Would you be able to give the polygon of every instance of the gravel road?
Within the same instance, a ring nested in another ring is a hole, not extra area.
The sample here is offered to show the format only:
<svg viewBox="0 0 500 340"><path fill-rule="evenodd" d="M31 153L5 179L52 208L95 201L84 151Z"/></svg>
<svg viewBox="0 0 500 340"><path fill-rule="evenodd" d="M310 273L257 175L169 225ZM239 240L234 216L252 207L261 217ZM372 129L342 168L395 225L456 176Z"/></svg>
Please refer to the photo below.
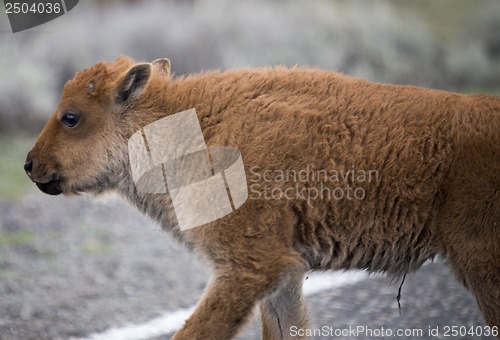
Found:
<svg viewBox="0 0 500 340"><path fill-rule="evenodd" d="M21 202L0 201L0 340L47 339L66 339L83 337L127 324L145 322L167 311L174 311L194 305L201 295L208 276L205 265L172 242L160 228L118 199L96 202L88 198L50 197L32 190ZM447 337L443 336L444 326L485 326L471 295L453 280L453 276L443 264L438 262L424 266L419 272L407 276L402 292L402 316L398 310L396 299L398 284L391 284L379 277L372 277L357 283L308 296L312 328L330 327L340 330L361 326L373 329L422 329L423 335L419 339L461 339L482 338L477 336ZM259 339L259 327L255 317L238 339ZM314 339L350 339L375 337L359 334L352 338L352 333L345 336L318 335ZM428 335L429 327L440 329L440 336L432 337ZM151 339L165 339L173 334L168 335Z"/></svg>

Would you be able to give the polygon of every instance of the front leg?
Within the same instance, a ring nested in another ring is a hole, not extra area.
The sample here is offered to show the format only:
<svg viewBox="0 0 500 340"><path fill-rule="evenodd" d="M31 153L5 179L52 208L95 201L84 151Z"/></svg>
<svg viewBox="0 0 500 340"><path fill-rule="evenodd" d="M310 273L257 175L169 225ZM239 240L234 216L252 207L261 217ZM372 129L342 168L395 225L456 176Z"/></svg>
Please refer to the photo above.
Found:
<svg viewBox="0 0 500 340"><path fill-rule="evenodd" d="M225 276L220 274L212 277L206 291L198 305L193 313L186 322L183 328L175 334L172 340L197 340L208 339L219 340L230 339L235 336L238 330L251 313L253 308L261 293L259 287L245 287L243 278L229 273Z"/></svg>
<svg viewBox="0 0 500 340"><path fill-rule="evenodd" d="M175 334L172 340L204 340L208 339L219 340L232 339L240 328L245 322L260 298L268 291L271 290L274 283L272 279L255 275L250 273L238 272L233 270L227 270L223 272L219 271L213 275L208 285L205 293L194 312L186 322L183 328Z"/></svg>
<svg viewBox="0 0 500 340"><path fill-rule="evenodd" d="M215 270L202 298L193 314L186 322L184 326L172 339L177 340L195 340L200 339L227 340L235 336L259 302L277 292L291 277L304 272L306 267L302 258L290 245L288 236L294 231L291 227L293 220L282 213L283 209L266 206L260 209L257 201L249 201L240 209L219 225L212 228L208 226L186 232L185 237L191 238L206 257L215 266ZM249 223L249 214L255 211L263 211ZM277 227L278 220L285 227ZM263 219L265 223L258 222Z"/></svg>
<svg viewBox="0 0 500 340"><path fill-rule="evenodd" d="M293 337L290 333L292 326L302 329L306 327L307 323L307 310L304 298L302 292L302 285L304 273L302 270L295 273L291 272L289 276L282 283L278 290L261 301L260 306L262 326L262 339L265 340L305 339L305 337Z"/></svg>
<svg viewBox="0 0 500 340"><path fill-rule="evenodd" d="M265 271L257 273L252 271L245 271L233 267L225 270L218 270L212 277L202 298L191 317L187 320L183 328L174 335L173 340L204 340L208 339L219 340L232 339L251 314L254 308L260 300L276 292L282 283L289 275L290 266L282 266L279 271Z"/></svg>

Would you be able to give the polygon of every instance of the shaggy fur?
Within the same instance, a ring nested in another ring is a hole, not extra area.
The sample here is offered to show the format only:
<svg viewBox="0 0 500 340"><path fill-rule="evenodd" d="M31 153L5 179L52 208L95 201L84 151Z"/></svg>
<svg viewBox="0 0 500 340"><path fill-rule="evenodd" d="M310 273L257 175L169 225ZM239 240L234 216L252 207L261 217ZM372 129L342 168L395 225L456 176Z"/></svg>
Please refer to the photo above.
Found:
<svg viewBox="0 0 500 340"><path fill-rule="evenodd" d="M306 309L301 292L304 274L309 270L365 269L371 272L385 272L396 278L438 255L447 260L459 281L473 293L488 325L500 326L500 98L486 95L464 95L413 87L378 84L319 69L305 68L267 68L203 73L187 77L172 78L167 60L138 64L123 56L111 63L100 63L79 73L66 84L60 105L28 155L27 172L42 190L51 194L94 193L115 190L190 248L208 260L213 265L213 276L198 307L174 339L229 339L235 335L256 305L260 304L263 339L289 339L289 326L306 327ZM161 118L191 108L196 109L207 145L237 147L241 152L248 180L250 197L239 210L214 222L181 232L176 225L169 195L138 193L131 178L127 149L128 138L142 127ZM363 199L306 199L302 197L265 197L266 190L291 188L306 189L320 188L321 181L272 178L267 182L260 176L263 171L299 171L304 169L333 171L376 171L376 177L369 181L347 175L328 186L361 188ZM61 125L61 117L68 110L82 117L76 128Z"/></svg>

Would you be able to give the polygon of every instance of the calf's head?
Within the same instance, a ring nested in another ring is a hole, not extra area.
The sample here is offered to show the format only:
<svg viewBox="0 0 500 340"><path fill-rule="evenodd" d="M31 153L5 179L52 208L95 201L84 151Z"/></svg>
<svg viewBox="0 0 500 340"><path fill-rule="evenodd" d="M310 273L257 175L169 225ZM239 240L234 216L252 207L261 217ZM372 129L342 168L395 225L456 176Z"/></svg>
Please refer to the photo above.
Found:
<svg viewBox="0 0 500 340"><path fill-rule="evenodd" d="M131 134L140 127L133 117L147 108L147 92L152 83L168 79L170 71L170 62L166 59L160 59L150 63L135 63L127 57L120 57L113 62L99 63L76 74L74 78L66 83L61 100L57 109L45 126L34 146L27 156L24 168L30 179L44 192L51 195L66 194L76 194L82 192L98 193L116 186L123 174L123 166L127 166L127 141Z"/></svg>

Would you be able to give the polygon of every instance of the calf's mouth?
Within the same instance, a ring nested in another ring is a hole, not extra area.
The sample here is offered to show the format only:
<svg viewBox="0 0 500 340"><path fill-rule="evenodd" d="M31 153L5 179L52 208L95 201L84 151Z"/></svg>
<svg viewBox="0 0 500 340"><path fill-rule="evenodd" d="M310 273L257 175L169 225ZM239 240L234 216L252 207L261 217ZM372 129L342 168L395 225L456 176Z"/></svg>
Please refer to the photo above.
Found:
<svg viewBox="0 0 500 340"><path fill-rule="evenodd" d="M61 180L55 179L53 179L48 182L44 183L35 182L36 186L43 192L50 195L58 195L62 193L61 184Z"/></svg>
<svg viewBox="0 0 500 340"><path fill-rule="evenodd" d="M46 175L35 174L35 170L39 170L40 166L41 165L35 166L29 153L27 159L24 165L24 169L29 178L33 181L40 190L45 193L51 195L58 195L62 193L62 181L60 177L55 173L48 176Z"/></svg>

